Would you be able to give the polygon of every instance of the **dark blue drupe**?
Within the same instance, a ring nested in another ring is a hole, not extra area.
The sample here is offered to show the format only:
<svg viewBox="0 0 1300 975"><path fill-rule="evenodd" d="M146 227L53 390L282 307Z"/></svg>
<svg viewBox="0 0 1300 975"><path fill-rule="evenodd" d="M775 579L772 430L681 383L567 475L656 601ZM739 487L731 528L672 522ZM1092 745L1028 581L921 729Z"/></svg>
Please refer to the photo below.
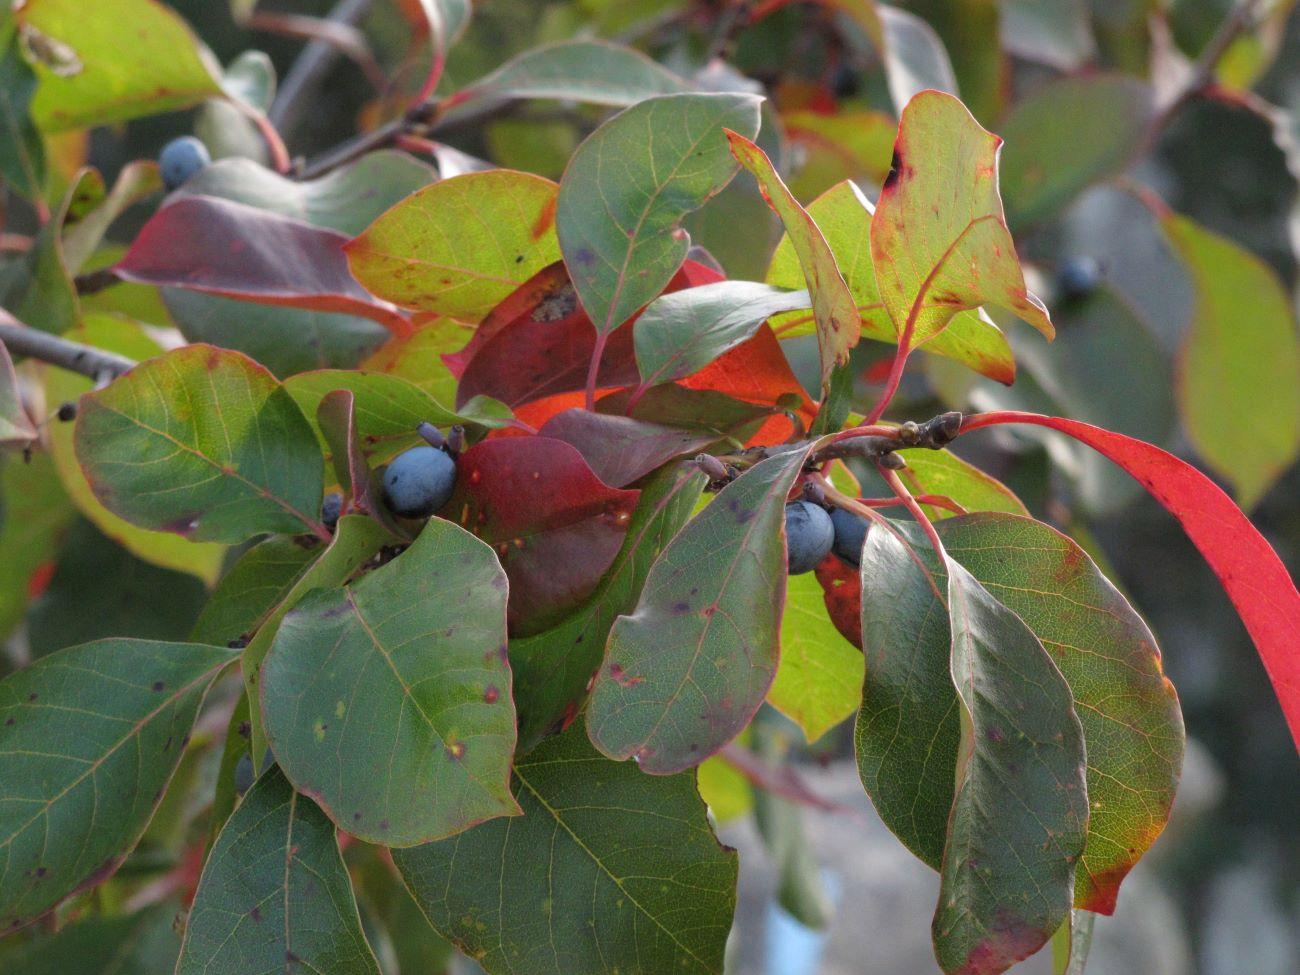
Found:
<svg viewBox="0 0 1300 975"><path fill-rule="evenodd" d="M830 551L834 538L834 527L830 516L825 509L809 501L801 500L785 505L785 524L788 554L788 567L791 574L805 573L815 568Z"/></svg>
<svg viewBox="0 0 1300 975"><path fill-rule="evenodd" d="M183 136L166 144L159 155L159 165L164 185L168 191L174 190L211 163L211 156L203 142L193 136Z"/></svg>
<svg viewBox="0 0 1300 975"><path fill-rule="evenodd" d="M389 464L383 476L383 485L389 505L396 514L410 518L426 517L444 506L452 494L456 476L456 462L443 450L429 446L419 446L402 453Z"/></svg>
<svg viewBox="0 0 1300 975"><path fill-rule="evenodd" d="M862 548L868 525L867 519L841 508L834 508L830 515L834 530L833 552L848 564L857 567L860 562Z"/></svg>

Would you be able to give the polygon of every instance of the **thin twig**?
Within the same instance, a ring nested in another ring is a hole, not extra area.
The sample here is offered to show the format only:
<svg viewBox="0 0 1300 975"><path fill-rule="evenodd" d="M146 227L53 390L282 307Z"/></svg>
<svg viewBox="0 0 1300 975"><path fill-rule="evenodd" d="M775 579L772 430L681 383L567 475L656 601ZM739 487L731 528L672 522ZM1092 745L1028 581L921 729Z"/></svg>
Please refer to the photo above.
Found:
<svg viewBox="0 0 1300 975"><path fill-rule="evenodd" d="M27 356L97 380L105 376L116 378L137 364L134 360L103 350L68 340L40 330L13 323L0 321L0 340L12 354Z"/></svg>
<svg viewBox="0 0 1300 975"><path fill-rule="evenodd" d="M857 809L820 796L810 788L798 773L789 765L772 766L750 751L733 743L726 746L719 752L719 757L738 772L754 786L797 804L829 812L856 815L861 815Z"/></svg>
<svg viewBox="0 0 1300 975"><path fill-rule="evenodd" d="M315 40L305 47L281 83L275 100L268 114L271 123L281 132L290 132L294 127L301 112L309 100L306 96L316 87L340 56L338 49L332 44L322 40ZM340 0L326 17L330 20L345 25L354 25L362 19L374 0Z"/></svg>
<svg viewBox="0 0 1300 975"><path fill-rule="evenodd" d="M1160 132L1186 103L1214 85L1214 77L1220 62L1234 42L1245 32L1254 26L1261 0L1243 0L1224 19L1214 35L1207 43L1197 59L1187 80L1168 103L1157 114L1150 128L1153 137Z"/></svg>
<svg viewBox="0 0 1300 975"><path fill-rule="evenodd" d="M333 19L282 12L255 11L245 23L248 28L314 42L319 41L334 48L358 67L376 92L381 92L387 87L387 78L375 57L364 34L354 25Z"/></svg>
<svg viewBox="0 0 1300 975"><path fill-rule="evenodd" d="M896 471L878 463L877 468L881 476L924 530L934 550L941 560L945 558L945 551L936 529L928 516L904 484Z"/></svg>

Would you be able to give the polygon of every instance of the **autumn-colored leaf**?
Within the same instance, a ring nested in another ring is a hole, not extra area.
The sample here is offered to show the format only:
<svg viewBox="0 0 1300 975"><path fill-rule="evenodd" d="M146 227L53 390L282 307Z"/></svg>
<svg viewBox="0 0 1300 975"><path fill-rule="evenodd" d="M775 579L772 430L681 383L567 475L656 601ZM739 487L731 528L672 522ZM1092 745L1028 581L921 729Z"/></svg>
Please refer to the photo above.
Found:
<svg viewBox="0 0 1300 975"><path fill-rule="evenodd" d="M370 296L350 274L344 250L348 239L342 234L217 197L180 197L158 211L142 229L115 271L125 280L162 287L173 287L265 304L355 314L375 320L400 336L410 330L410 322L393 305Z"/></svg>
<svg viewBox="0 0 1300 975"><path fill-rule="evenodd" d="M727 136L733 154L757 180L764 197L780 218L799 261L812 302L820 353L822 399L829 395L831 371L847 362L849 352L859 341L861 324L856 302L844 279L831 249L821 231L808 213L792 195L762 150L747 138L729 130Z"/></svg>
<svg viewBox="0 0 1300 975"><path fill-rule="evenodd" d="M612 489L597 478L578 450L564 441L540 437L490 439L471 448L459 458L456 489L443 512L492 546L510 581L509 617L512 633L536 632L555 622L589 596L619 551L637 498L637 491Z"/></svg>
<svg viewBox="0 0 1300 975"><path fill-rule="evenodd" d="M891 172L883 187L871 225L870 242L879 293L903 349L913 349L945 330L956 312L988 304L1003 306L1050 337L1054 334L1045 306L1026 290L1023 274L1006 224L998 192L997 159L1001 139L983 130L958 99L936 91L924 91L912 99L902 113Z"/></svg>
<svg viewBox="0 0 1300 975"><path fill-rule="evenodd" d="M1300 594L1278 554L1225 493L1201 472L1165 451L1144 442L1077 421L1007 410L967 422L962 431L1003 423L1026 423L1058 430L1094 448L1128 472L1177 519L1220 580L1255 643L1296 742L1300 746L1300 654L1295 653L1295 634L1300 632Z"/></svg>
<svg viewBox="0 0 1300 975"><path fill-rule="evenodd" d="M622 415L591 412L581 409L569 409L549 419L538 431L540 436L565 441L577 449L600 480L613 487L625 487L677 457L698 452L721 438L713 433L653 423Z"/></svg>
<svg viewBox="0 0 1300 975"><path fill-rule="evenodd" d="M556 184L539 176L508 170L491 170L448 178L421 189L383 214L345 248L353 275L373 294L405 307L439 313L475 322L537 272L561 256L555 234Z"/></svg>

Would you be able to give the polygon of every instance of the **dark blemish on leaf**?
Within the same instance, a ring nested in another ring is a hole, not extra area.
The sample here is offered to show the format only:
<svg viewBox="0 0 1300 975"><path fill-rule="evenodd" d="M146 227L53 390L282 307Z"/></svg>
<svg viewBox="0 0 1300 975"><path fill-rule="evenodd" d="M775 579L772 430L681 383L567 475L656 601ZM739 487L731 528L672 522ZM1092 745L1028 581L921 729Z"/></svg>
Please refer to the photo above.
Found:
<svg viewBox="0 0 1300 975"><path fill-rule="evenodd" d="M255 922L260 922L262 919L262 915L259 907L254 906L249 913L249 917Z"/></svg>
<svg viewBox="0 0 1300 975"><path fill-rule="evenodd" d="M575 252L575 260L578 264L585 265L591 265L595 263L596 258L593 252L587 248L581 248Z"/></svg>
<svg viewBox="0 0 1300 975"><path fill-rule="evenodd" d="M495 703L499 698L500 694L499 690L495 685L489 684L486 688L484 694L484 702L490 704Z"/></svg>
<svg viewBox="0 0 1300 975"><path fill-rule="evenodd" d="M26 700L30 703L38 700L38 694L34 692L31 692Z"/></svg>
<svg viewBox="0 0 1300 975"><path fill-rule="evenodd" d="M611 679L620 686L625 687L633 687L640 683L644 682L645 678L640 676L629 676L621 664L614 662L609 665L608 671Z"/></svg>
<svg viewBox="0 0 1300 975"><path fill-rule="evenodd" d="M453 761L459 761L464 757L466 750L466 746L462 743L456 741L445 746L445 752L448 758Z"/></svg>
<svg viewBox="0 0 1300 975"><path fill-rule="evenodd" d="M502 663L508 663L508 644L502 643L497 650L497 654L498 660Z"/></svg>
<svg viewBox="0 0 1300 975"><path fill-rule="evenodd" d="M12 716L5 721L5 726L7 727L11 726L15 724L15 720Z"/></svg>
<svg viewBox="0 0 1300 975"><path fill-rule="evenodd" d="M385 819L386 820L381 820L378 826L379 831L383 832L387 832L390 827L389 821Z"/></svg>
<svg viewBox="0 0 1300 975"><path fill-rule="evenodd" d="M48 869L44 866L38 866L35 871L35 876L38 878L42 878L47 875Z"/></svg>
<svg viewBox="0 0 1300 975"><path fill-rule="evenodd" d="M348 606L346 602L332 607L322 612L321 619L333 619L345 614L348 612Z"/></svg>
<svg viewBox="0 0 1300 975"><path fill-rule="evenodd" d="M524 255L517 255L514 263L519 264L524 261Z"/></svg>
<svg viewBox="0 0 1300 975"><path fill-rule="evenodd" d="M690 608L689 603L682 601L680 601L674 604L673 609L674 613L683 614L689 612Z"/></svg>
<svg viewBox="0 0 1300 975"><path fill-rule="evenodd" d="M164 690L166 686L165 682L161 680L157 680L152 685L152 690L156 692L160 692Z"/></svg>
<svg viewBox="0 0 1300 975"><path fill-rule="evenodd" d="M162 747L162 752L168 752L173 742L173 737L169 735Z"/></svg>
<svg viewBox="0 0 1300 975"><path fill-rule="evenodd" d="M198 526L198 514L191 514L189 515L184 515L162 525L161 530L185 536L192 534Z"/></svg>
<svg viewBox="0 0 1300 975"><path fill-rule="evenodd" d="M285 955L285 960L287 964L300 964L300 959L292 950L286 950Z"/></svg>
<svg viewBox="0 0 1300 975"><path fill-rule="evenodd" d="M991 726L986 730L985 735L986 739L993 742L1002 742L1004 739L1001 729L996 726Z"/></svg>
<svg viewBox="0 0 1300 975"><path fill-rule="evenodd" d="M247 721L242 721L237 728L237 734L241 737L247 739L251 737L251 724Z"/></svg>

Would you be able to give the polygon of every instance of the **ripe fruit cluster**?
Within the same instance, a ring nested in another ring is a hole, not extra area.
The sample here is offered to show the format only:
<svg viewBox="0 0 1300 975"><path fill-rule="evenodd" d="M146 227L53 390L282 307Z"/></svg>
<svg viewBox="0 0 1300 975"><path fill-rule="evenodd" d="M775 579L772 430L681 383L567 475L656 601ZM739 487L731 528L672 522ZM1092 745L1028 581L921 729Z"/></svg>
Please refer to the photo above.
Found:
<svg viewBox="0 0 1300 975"><path fill-rule="evenodd" d="M786 504L785 523L789 573L799 574L814 570L831 551L850 565L857 566L867 526L866 519L840 508L827 509L812 500L800 500Z"/></svg>

